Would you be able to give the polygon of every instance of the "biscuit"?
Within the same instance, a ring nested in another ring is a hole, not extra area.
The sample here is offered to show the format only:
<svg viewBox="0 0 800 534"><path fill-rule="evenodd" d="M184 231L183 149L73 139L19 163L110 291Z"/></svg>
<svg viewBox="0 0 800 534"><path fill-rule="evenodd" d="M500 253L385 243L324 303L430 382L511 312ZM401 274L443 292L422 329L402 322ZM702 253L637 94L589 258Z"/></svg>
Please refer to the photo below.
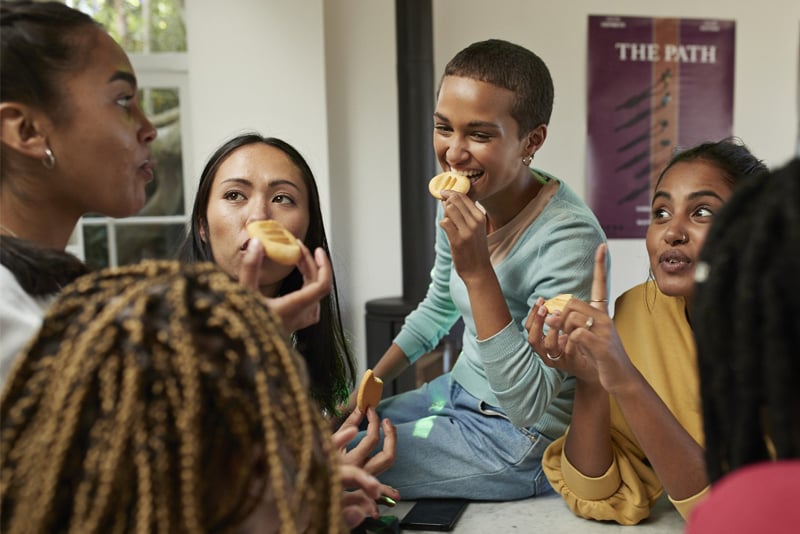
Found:
<svg viewBox="0 0 800 534"><path fill-rule="evenodd" d="M357 395L357 407L362 413L366 413L368 406L376 407L381 400L383 387L383 381L374 375L372 369L367 369L360 383Z"/></svg>
<svg viewBox="0 0 800 534"><path fill-rule="evenodd" d="M296 237L277 221L273 220L262 220L249 223L246 228L250 236L257 238L262 244L264 248L266 256L276 262L285 265L294 265L299 261L301 254L301 249Z"/></svg>
<svg viewBox="0 0 800 534"><path fill-rule="evenodd" d="M544 305L547 309L550 314L556 311L563 311L563 309L571 298L572 298L572 294L561 294L545 301Z"/></svg>
<svg viewBox="0 0 800 534"><path fill-rule="evenodd" d="M434 198L441 200L441 191L446 190L451 190L467 194L470 188L470 182L467 177L450 172L443 172L433 177L429 183L429 191Z"/></svg>

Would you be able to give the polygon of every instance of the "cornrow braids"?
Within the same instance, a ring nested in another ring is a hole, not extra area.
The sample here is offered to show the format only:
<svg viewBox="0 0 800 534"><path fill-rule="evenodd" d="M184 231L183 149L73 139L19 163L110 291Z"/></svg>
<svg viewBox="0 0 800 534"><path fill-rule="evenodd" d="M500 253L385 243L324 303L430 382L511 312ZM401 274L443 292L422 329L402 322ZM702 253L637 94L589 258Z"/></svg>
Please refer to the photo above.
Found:
<svg viewBox="0 0 800 534"><path fill-rule="evenodd" d="M767 178L745 182L733 195L713 223L700 257L706 265L707 278L700 277L695 293L694 331L697 343L706 444L707 470L712 483L738 467L774 457L780 459L800 457L800 394L795 386L800 380L800 360L795 356L800 340L800 278L800 257L796 254L800 243L800 160L796 160Z"/></svg>
<svg viewBox="0 0 800 534"><path fill-rule="evenodd" d="M305 365L281 332L276 319L257 297L211 263L186 264L152 260L124 267L107 269L79 278L64 289L47 314L40 332L16 365L0 401L0 525L4 533L33 532L236 532L260 506L275 507L271 518L281 533L297 533L308 519L307 532L344 532L340 508L341 482L327 426L309 393Z"/></svg>

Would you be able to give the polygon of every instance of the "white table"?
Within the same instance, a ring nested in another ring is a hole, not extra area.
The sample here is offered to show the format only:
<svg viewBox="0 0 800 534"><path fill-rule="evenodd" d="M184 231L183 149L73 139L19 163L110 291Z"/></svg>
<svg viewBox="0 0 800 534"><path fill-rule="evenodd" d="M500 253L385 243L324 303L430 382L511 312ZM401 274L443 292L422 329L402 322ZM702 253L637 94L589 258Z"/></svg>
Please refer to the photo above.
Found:
<svg viewBox="0 0 800 534"><path fill-rule="evenodd" d="M680 534L683 530L685 522L664 496L660 499L649 518L632 529L613 522L602 522L586 520L575 516L557 494L551 496L504 502L471 502L458 521L453 532L460 534L524 534L528 533L569 534L619 533L632 534ZM381 513L385 515L395 515L402 519L405 514L413 505L413 501L400 501L394 508L380 507ZM434 534L433 531L405 531Z"/></svg>

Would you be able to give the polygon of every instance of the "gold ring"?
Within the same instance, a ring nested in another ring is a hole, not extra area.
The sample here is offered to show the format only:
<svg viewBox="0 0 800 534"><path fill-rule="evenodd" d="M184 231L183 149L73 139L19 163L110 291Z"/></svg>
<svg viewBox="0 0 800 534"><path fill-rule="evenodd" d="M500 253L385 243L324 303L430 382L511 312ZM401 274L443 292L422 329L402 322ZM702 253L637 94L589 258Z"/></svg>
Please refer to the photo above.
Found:
<svg viewBox="0 0 800 534"><path fill-rule="evenodd" d="M594 299L590 300L590 303L607 303L608 301L608 299Z"/></svg>
<svg viewBox="0 0 800 534"><path fill-rule="evenodd" d="M548 351L546 354L547 358L551 360L552 361L557 361L562 358L563 352L558 352L560 353L555 356L551 356Z"/></svg>

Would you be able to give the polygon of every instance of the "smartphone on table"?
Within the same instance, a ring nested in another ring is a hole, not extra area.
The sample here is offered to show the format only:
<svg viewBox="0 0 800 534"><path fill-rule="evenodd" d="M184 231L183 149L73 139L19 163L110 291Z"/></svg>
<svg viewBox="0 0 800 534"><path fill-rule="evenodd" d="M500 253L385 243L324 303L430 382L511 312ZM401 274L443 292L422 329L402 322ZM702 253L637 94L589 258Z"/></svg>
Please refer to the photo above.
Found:
<svg viewBox="0 0 800 534"><path fill-rule="evenodd" d="M417 501L400 522L400 529L417 530L451 531L470 500L455 498L438 498L436 499L421 499Z"/></svg>

